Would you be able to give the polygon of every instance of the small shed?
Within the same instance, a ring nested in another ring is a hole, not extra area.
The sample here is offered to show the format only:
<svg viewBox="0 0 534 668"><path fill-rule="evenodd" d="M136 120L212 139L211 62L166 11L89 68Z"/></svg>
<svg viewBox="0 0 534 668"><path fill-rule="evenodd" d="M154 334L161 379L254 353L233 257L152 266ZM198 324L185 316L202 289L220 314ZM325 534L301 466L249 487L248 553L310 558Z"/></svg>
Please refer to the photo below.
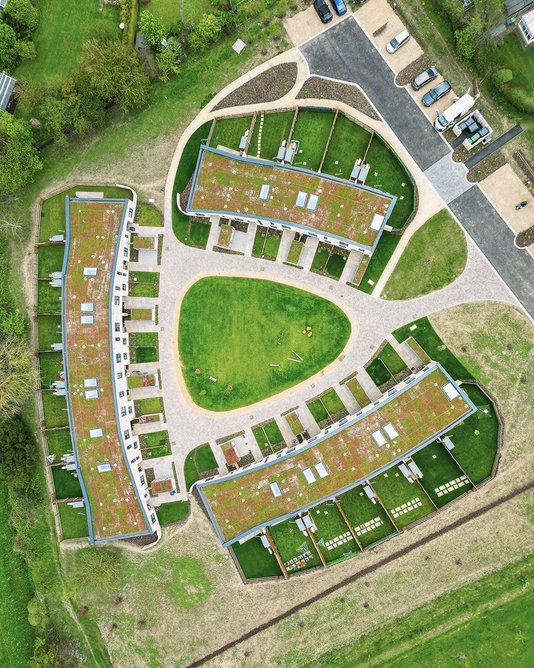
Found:
<svg viewBox="0 0 534 668"><path fill-rule="evenodd" d="M5 73L0 73L0 110L9 111L8 107L9 107L12 98L13 92L16 82L16 80ZM5 0L0 0L0 7L3 1L5 6Z"/></svg>
<svg viewBox="0 0 534 668"><path fill-rule="evenodd" d="M7 0L0 0L0 10L3 10L5 7L7 3Z"/></svg>

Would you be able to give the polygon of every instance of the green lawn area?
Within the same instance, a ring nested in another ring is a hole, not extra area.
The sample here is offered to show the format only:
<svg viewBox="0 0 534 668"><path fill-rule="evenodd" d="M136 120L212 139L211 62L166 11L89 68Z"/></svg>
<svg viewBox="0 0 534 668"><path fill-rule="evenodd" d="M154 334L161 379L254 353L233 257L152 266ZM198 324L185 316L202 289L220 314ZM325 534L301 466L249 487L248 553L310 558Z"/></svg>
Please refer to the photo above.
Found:
<svg viewBox="0 0 534 668"><path fill-rule="evenodd" d="M135 412L137 416L148 415L158 413L163 413L164 411L163 401L161 397L152 397L134 401L134 406Z"/></svg>
<svg viewBox="0 0 534 668"><path fill-rule="evenodd" d="M323 405L326 409L331 417L336 420L344 416L348 413L342 401L339 396L333 388L332 388L322 394L320 398Z"/></svg>
<svg viewBox="0 0 534 668"><path fill-rule="evenodd" d="M56 455L58 459L64 454L72 452L73 448L70 433L70 428L65 429L61 429L49 431L46 432L46 437L48 445L48 453Z"/></svg>
<svg viewBox="0 0 534 668"><path fill-rule="evenodd" d="M294 411L284 416L292 432L296 436L302 434L305 430L299 417L295 411Z"/></svg>
<svg viewBox="0 0 534 668"><path fill-rule="evenodd" d="M387 368L380 358L381 357L377 357L366 366L365 365L365 369L375 384L379 387L390 380L392 377Z"/></svg>
<svg viewBox="0 0 534 668"><path fill-rule="evenodd" d="M355 123L342 114L338 114L328 149L322 168L322 172L342 178L347 179L349 178L355 163L358 158L363 158L372 135L364 128Z"/></svg>
<svg viewBox="0 0 534 668"><path fill-rule="evenodd" d="M76 0L34 0L33 4L39 9L40 19L39 26L33 37L37 52L37 58L32 61L25 61L16 70L15 77L20 80L26 80L42 86L58 84L73 72L79 57L83 43L101 29L106 29L118 34L119 13L117 8L105 4L102 8L97 0L85 0L81 3Z"/></svg>
<svg viewBox="0 0 534 668"><path fill-rule="evenodd" d="M329 258L331 250L330 246L321 242L320 242L317 248L316 252L312 261L311 270L323 274L326 267L326 264Z"/></svg>
<svg viewBox="0 0 534 668"><path fill-rule="evenodd" d="M304 242L300 241L293 240L290 247L286 260L289 263L298 266L304 245Z"/></svg>
<svg viewBox="0 0 534 668"><path fill-rule="evenodd" d="M64 503L58 503L57 506L60 518L62 531L64 539L68 539L79 538L88 536L88 531L87 514L85 508L74 508Z"/></svg>
<svg viewBox="0 0 534 668"><path fill-rule="evenodd" d="M158 518L161 525L164 526L180 521L186 518L189 513L189 502L185 501L175 501L166 503L160 505L157 511Z"/></svg>
<svg viewBox="0 0 534 668"><path fill-rule="evenodd" d="M53 287L50 285L48 280L38 280L38 290L37 303L38 313L61 313L61 289L58 287Z"/></svg>
<svg viewBox="0 0 534 668"><path fill-rule="evenodd" d="M59 380L59 373L64 369L63 364L61 364L63 357L62 353L58 352L48 352L39 354L39 360L41 383L42 387L49 387L53 381Z"/></svg>
<svg viewBox="0 0 534 668"><path fill-rule="evenodd" d="M157 362L159 357L157 347L137 347L135 350L134 363L148 363Z"/></svg>
<svg viewBox="0 0 534 668"><path fill-rule="evenodd" d="M390 378L399 374L407 369L407 365L405 363L395 350L390 343L386 343L385 345L371 362L365 368L377 386L379 386L388 381Z"/></svg>
<svg viewBox="0 0 534 668"><path fill-rule="evenodd" d="M52 474L54 485L56 499L78 498L82 496L82 492L80 483L77 477L74 477L73 473L62 468L61 465L52 467Z"/></svg>
<svg viewBox="0 0 534 668"><path fill-rule="evenodd" d="M33 586L27 565L17 546L17 536L10 521L10 513L11 509L6 486L2 483L0 487L0 552L2 556L0 564L0 627L3 631L0 635L0 664L8 668L26 668L30 665L35 637L34 628L29 624L27 605L33 594Z"/></svg>
<svg viewBox="0 0 534 668"><path fill-rule="evenodd" d="M191 396L198 405L211 410L227 410L250 404L273 395L310 377L335 359L343 349L350 334L350 323L339 308L325 299L286 285L264 280L232 277L209 277L200 280L191 287L184 298L180 314L178 343L184 377ZM293 350L303 358L301 363L292 362L286 358L294 356ZM312 327L313 336L309 337L303 334L307 326Z"/></svg>
<svg viewBox="0 0 534 668"><path fill-rule="evenodd" d="M64 244L55 244L48 246L42 246L38 248L38 277L48 279L50 274L53 272L60 272L62 269L65 246Z"/></svg>
<svg viewBox="0 0 534 668"><path fill-rule="evenodd" d="M436 441L424 448L413 456L413 460L423 473L423 478L419 481L427 493L437 507L441 507L465 493L472 487L470 483L463 484L455 489L435 491L445 484L463 477L465 475L442 444Z"/></svg>
<svg viewBox="0 0 534 668"><path fill-rule="evenodd" d="M327 275L338 280L341 276L344 268L347 261L347 257L337 252L333 251L326 265L325 272Z"/></svg>
<svg viewBox="0 0 534 668"><path fill-rule="evenodd" d="M451 439L455 446L451 453L465 471L474 484L478 484L490 476L498 448L498 441L499 425L495 410L490 400L478 386L465 384L462 387L479 410L474 414L466 419L447 434Z"/></svg>
<svg viewBox="0 0 534 668"><path fill-rule="evenodd" d="M282 572L274 554L270 554L268 550L263 546L259 537L254 537L241 544L239 543L234 543L231 548L239 563L246 578L250 579L270 577L282 576Z"/></svg>
<svg viewBox="0 0 534 668"><path fill-rule="evenodd" d="M352 556L360 551L358 546L351 534L350 530L341 513L333 501L328 501L310 509L309 514L317 528L314 536L321 551L323 557L327 563L335 561L347 556Z"/></svg>
<svg viewBox="0 0 534 668"><path fill-rule="evenodd" d="M288 139L292 123L295 113L292 111L283 112L265 113L262 131L261 142L261 146L258 147L258 141L261 116L258 114L248 152L249 156L256 158L260 147L259 157L268 160L275 160L282 141Z"/></svg>
<svg viewBox="0 0 534 668"><path fill-rule="evenodd" d="M379 503L374 504L367 496L360 485L339 496L338 500L350 524L355 531L362 546L366 547L375 543L396 532L395 528L391 522L387 514L383 508ZM373 523L365 526L369 522Z"/></svg>
<svg viewBox="0 0 534 668"><path fill-rule="evenodd" d="M525 49L522 45L516 31L505 36L503 40L493 49L493 54L500 67L512 70L513 78L510 83L506 86L506 96L513 101L514 89L518 89L524 92L531 105L534 105L534 81L532 75L534 68L534 53L531 48Z"/></svg>
<svg viewBox="0 0 534 668"><path fill-rule="evenodd" d="M319 244L311 265L311 270L324 275L327 275L337 280L340 278L348 258L337 252L333 246L321 242Z"/></svg>
<svg viewBox="0 0 534 668"><path fill-rule="evenodd" d="M134 363L142 363L158 361L158 334L155 332L138 332L130 335L130 347Z"/></svg>
<svg viewBox="0 0 534 668"><path fill-rule="evenodd" d="M139 436L139 439L144 460L145 459L149 459L166 456L171 454L171 450L168 433L167 431L163 430L162 431L150 432Z"/></svg>
<svg viewBox="0 0 534 668"><path fill-rule="evenodd" d="M245 132L251 126L252 116L248 115L229 118L217 119L215 125L210 142L210 146L215 147L220 146L234 150L238 150L240 141Z"/></svg>
<svg viewBox="0 0 534 668"><path fill-rule="evenodd" d="M184 473L187 492L192 484L201 478L203 473L210 471L214 471L218 469L217 462L209 444L199 446L189 453L184 464Z"/></svg>
<svg viewBox="0 0 534 668"><path fill-rule="evenodd" d="M282 235L280 232L261 227L258 227L254 239L252 253L253 256L271 260L276 260L281 241Z"/></svg>
<svg viewBox="0 0 534 668"><path fill-rule="evenodd" d="M370 402L369 398L359 382L356 376L346 382L346 385L356 401L361 408L367 406Z"/></svg>
<svg viewBox="0 0 534 668"><path fill-rule="evenodd" d="M262 425L258 425L252 428L252 431L257 442L263 454L266 456L280 449L286 445L281 432L275 420L274 419Z"/></svg>
<svg viewBox="0 0 534 668"><path fill-rule="evenodd" d="M324 111L300 110L298 114L297 119L291 139L300 142L298 153L294 157L293 165L309 169L318 170L325 150L328 137L334 118L334 113L328 110Z"/></svg>
<svg viewBox="0 0 534 668"><path fill-rule="evenodd" d="M397 527L403 528L427 515L435 510L429 498L423 489L416 483L411 483L399 472L398 467L395 466L370 481L381 502L392 517ZM413 501L416 505L406 512L397 511L402 505Z"/></svg>
<svg viewBox="0 0 534 668"><path fill-rule="evenodd" d="M286 569L289 573L303 570L321 565L321 560L309 536L303 534L296 526L294 519L290 519L270 527L269 531L278 549L280 556L286 567ZM301 556L304 559L290 563L288 562Z"/></svg>
<svg viewBox="0 0 534 668"><path fill-rule="evenodd" d="M474 378L455 356L451 352L436 333L429 321L427 316L399 328L392 333L398 342L402 342L411 336L419 343L432 360L440 362L453 378L467 380Z"/></svg>
<svg viewBox="0 0 534 668"><path fill-rule="evenodd" d="M51 316L43 315L38 317L38 348L42 351L50 351L52 343L61 343L62 337L61 317L53 315Z"/></svg>
<svg viewBox="0 0 534 668"><path fill-rule="evenodd" d="M158 346L158 332L138 332L130 335L134 337L134 344L136 347L153 346Z"/></svg>
<svg viewBox="0 0 534 668"><path fill-rule="evenodd" d="M157 297L159 293L159 272L131 272L129 276L129 295L136 297Z"/></svg>
<svg viewBox="0 0 534 668"><path fill-rule="evenodd" d="M45 427L48 429L59 427L64 427L68 425L68 418L66 398L63 396L55 396L52 391L46 390L42 392L42 397Z"/></svg>
<svg viewBox="0 0 534 668"><path fill-rule="evenodd" d="M431 218L414 233L387 282L381 296L386 299L409 299L424 295L444 287L453 281L463 272L467 259L467 248L464 234L448 211L444 209Z"/></svg>
<svg viewBox="0 0 534 668"><path fill-rule="evenodd" d="M358 289L369 294L372 292L381 275L384 270L401 238L401 235L395 235L389 232L383 232L376 249L372 256L361 281L357 288Z"/></svg>
<svg viewBox="0 0 534 668"><path fill-rule="evenodd" d="M331 423L328 412L322 402L320 398L317 398L306 402L306 404L316 422L320 426L324 421L328 421L328 423Z"/></svg>
<svg viewBox="0 0 534 668"><path fill-rule="evenodd" d="M167 28L181 18L186 21L196 21L204 14L213 13L214 6L211 0L183 0L182 4L174 0L150 0L146 8L157 17L161 19L166 28ZM183 16L180 15L183 8Z"/></svg>
<svg viewBox="0 0 534 668"><path fill-rule="evenodd" d="M401 228L406 222L414 209L414 198L415 188L411 181L408 173L404 166L391 149L387 147L379 136L375 134L368 151L365 161L370 164L370 170L366 181L366 185L396 196L398 198L388 222L394 228Z"/></svg>
<svg viewBox="0 0 534 668"><path fill-rule="evenodd" d="M137 205L136 218L135 223L140 226L163 227L163 215L156 207L151 204L145 203L144 202Z"/></svg>

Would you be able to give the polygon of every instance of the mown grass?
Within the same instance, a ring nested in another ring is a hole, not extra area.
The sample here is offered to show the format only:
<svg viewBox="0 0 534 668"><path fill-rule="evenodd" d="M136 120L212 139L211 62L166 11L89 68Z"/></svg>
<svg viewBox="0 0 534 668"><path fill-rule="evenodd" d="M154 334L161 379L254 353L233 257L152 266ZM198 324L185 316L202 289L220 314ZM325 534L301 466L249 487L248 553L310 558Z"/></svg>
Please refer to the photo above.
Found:
<svg viewBox="0 0 534 668"><path fill-rule="evenodd" d="M245 132L251 127L252 115L234 117L215 120L215 126L210 141L210 146L215 147L228 148L234 150L238 150L240 141Z"/></svg>
<svg viewBox="0 0 534 668"><path fill-rule="evenodd" d="M309 536L305 535L296 527L295 520L291 519L270 527L269 530L275 543L283 562L286 562L309 551L313 557L302 566L293 570L304 570L321 565L321 560Z"/></svg>
<svg viewBox="0 0 534 668"><path fill-rule="evenodd" d="M49 278L49 275L53 272L60 272L62 269L65 246L64 244L56 244L48 246L41 246L38 250L38 278Z"/></svg>
<svg viewBox="0 0 534 668"><path fill-rule="evenodd" d="M56 455L59 459L63 454L69 453L73 450L70 432L70 429L66 428L64 429L52 430L46 432L46 438L48 446L48 453Z"/></svg>
<svg viewBox="0 0 534 668"><path fill-rule="evenodd" d="M88 536L87 512L85 508L74 508L64 503L58 503L57 506L60 518L62 532L64 539L71 539L84 537Z"/></svg>
<svg viewBox="0 0 534 668"><path fill-rule="evenodd" d="M338 114L330 142L322 168L322 172L342 178L347 179L349 178L355 163L358 158L363 158L372 135L364 128L353 122L342 114Z"/></svg>
<svg viewBox="0 0 534 668"><path fill-rule="evenodd" d="M258 157L258 147L259 149L259 157L268 160L275 160L279 148L284 140L288 139L292 123L295 113L294 111L265 113L262 130L261 145L258 144L261 115L257 117L248 153L252 157Z"/></svg>
<svg viewBox="0 0 534 668"><path fill-rule="evenodd" d="M159 413L164 413L163 399L160 397L149 397L151 398L140 399L134 401L134 409L137 416L149 415Z"/></svg>
<svg viewBox="0 0 534 668"><path fill-rule="evenodd" d="M285 444L285 442L281 432L275 420L274 419L265 424L252 427L252 431L256 441L263 455L267 456L278 449Z"/></svg>
<svg viewBox="0 0 534 668"><path fill-rule="evenodd" d="M144 202L137 205L136 218L135 223L141 226L162 227L163 225L163 215L156 207L151 204L145 203Z"/></svg>
<svg viewBox="0 0 534 668"><path fill-rule="evenodd" d="M157 297L159 293L159 273L155 272L140 272L131 272L129 278L130 282L129 289L129 294L134 297Z"/></svg>
<svg viewBox="0 0 534 668"><path fill-rule="evenodd" d="M48 280L40 280L38 283L37 309L39 314L56 314L61 312L61 289L58 287L52 287Z"/></svg>
<svg viewBox="0 0 534 668"><path fill-rule="evenodd" d="M372 256L362 279L357 289L369 294L372 292L381 275L384 270L402 236L392 234L389 232L383 232L376 249Z"/></svg>
<svg viewBox="0 0 534 668"><path fill-rule="evenodd" d="M140 443L143 456L144 459L148 459L166 456L172 453L168 433L167 431L163 430L162 431L150 432L139 436Z"/></svg>
<svg viewBox="0 0 534 668"><path fill-rule="evenodd" d="M294 158L293 165L309 169L318 170L326 147L328 137L334 118L334 113L329 110L322 111L300 110L299 111L292 136L292 141L297 140L300 142L298 151Z"/></svg>
<svg viewBox="0 0 534 668"><path fill-rule="evenodd" d="M444 209L432 217L419 229L414 233L387 282L381 296L386 299L409 299L424 295L444 287L452 282L463 272L467 259L467 247L464 234L448 211Z"/></svg>
<svg viewBox="0 0 534 668"><path fill-rule="evenodd" d="M37 326L38 324L38 347L40 351L50 351L52 343L62 343L62 334L61 317L53 315L49 316L43 315L38 317Z"/></svg>
<svg viewBox="0 0 534 668"><path fill-rule="evenodd" d="M50 429L58 427L64 427L68 425L68 418L66 398L63 396L55 396L51 390L44 390L42 393L42 399L45 425L47 429Z"/></svg>
<svg viewBox="0 0 534 668"><path fill-rule="evenodd" d="M56 499L63 499L81 497L82 493L80 483L77 477L74 477L73 473L62 468L61 465L52 467L52 474L54 485Z"/></svg>
<svg viewBox="0 0 534 668"><path fill-rule="evenodd" d="M39 360L41 383L42 387L49 387L52 382L59 380L59 374L64 368L62 363L63 357L62 353L58 352L47 352L39 354Z"/></svg>
<svg viewBox="0 0 534 668"><path fill-rule="evenodd" d="M368 405L370 402L369 398L361 385L357 379L357 377L354 377L347 381L346 385L356 401L361 408Z"/></svg>
<svg viewBox="0 0 534 668"><path fill-rule="evenodd" d="M192 484L201 478L203 473L210 471L214 471L218 469L218 465L209 443L199 446L189 453L184 463L184 474L187 492L191 488Z"/></svg>
<svg viewBox="0 0 534 668"><path fill-rule="evenodd" d="M328 501L310 509L310 515L317 529L314 535L322 555L326 562L330 562L335 561L345 556L350 556L360 552L359 548L351 535L349 540L341 545L335 547L331 546L326 546L326 542L345 534L350 531L348 526L339 510L333 502Z"/></svg>
<svg viewBox="0 0 534 668"><path fill-rule="evenodd" d="M416 521L421 519L435 510L428 497L424 489L417 483L411 483L399 472L397 466L393 468L379 475L370 481L378 496L381 502L391 515L393 510L408 502L417 498L421 501L422 505L404 514L393 517L396 527L403 528Z"/></svg>
<svg viewBox="0 0 534 668"><path fill-rule="evenodd" d="M164 526L184 520L189 513L189 502L185 501L176 501L172 502L161 504L157 510L158 519L161 525Z"/></svg>
<svg viewBox="0 0 534 668"><path fill-rule="evenodd" d="M259 537L254 537L241 544L235 542L231 548L237 559L246 578L251 579L270 577L282 576L282 573L274 554L269 554L269 551L263 546Z"/></svg>
<svg viewBox="0 0 534 668"><path fill-rule="evenodd" d="M194 402L211 410L227 410L250 404L277 393L309 377L334 360L344 347L350 333L350 323L340 309L327 300L286 285L255 279L224 277L209 277L196 282L185 295L182 305L179 324L179 352L186 384ZM287 358L292 356L295 350L304 360L300 363L291 362ZM313 336L302 335L307 326L313 327Z"/></svg>
<svg viewBox="0 0 534 668"><path fill-rule="evenodd" d="M470 484L465 485L440 496L435 489L446 483L459 478L463 475L462 471L442 444L436 441L427 446L413 456L413 460L423 473L423 478L419 481L436 506L441 507L465 493L471 488Z"/></svg>
<svg viewBox="0 0 534 668"><path fill-rule="evenodd" d="M360 534L358 538L363 547L373 544L396 532L395 528L391 522L387 514L383 508L379 503L373 504L362 489L362 486L358 486L338 497L339 502L349 522L354 529L367 522L376 518L380 519L382 523L375 528Z"/></svg>
<svg viewBox="0 0 534 668"><path fill-rule="evenodd" d="M365 366L366 373L367 372L375 384L379 387L389 381L392 377L387 368L380 358L378 357Z"/></svg>

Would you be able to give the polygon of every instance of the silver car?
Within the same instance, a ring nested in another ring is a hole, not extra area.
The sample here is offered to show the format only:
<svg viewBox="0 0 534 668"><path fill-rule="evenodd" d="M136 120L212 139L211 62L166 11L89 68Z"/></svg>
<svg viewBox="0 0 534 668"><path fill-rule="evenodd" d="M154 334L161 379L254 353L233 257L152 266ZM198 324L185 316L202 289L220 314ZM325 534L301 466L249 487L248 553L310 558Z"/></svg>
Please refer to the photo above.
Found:
<svg viewBox="0 0 534 668"><path fill-rule="evenodd" d="M438 70L433 66L422 72L413 79L411 83L413 89L418 90L437 78L438 74Z"/></svg>

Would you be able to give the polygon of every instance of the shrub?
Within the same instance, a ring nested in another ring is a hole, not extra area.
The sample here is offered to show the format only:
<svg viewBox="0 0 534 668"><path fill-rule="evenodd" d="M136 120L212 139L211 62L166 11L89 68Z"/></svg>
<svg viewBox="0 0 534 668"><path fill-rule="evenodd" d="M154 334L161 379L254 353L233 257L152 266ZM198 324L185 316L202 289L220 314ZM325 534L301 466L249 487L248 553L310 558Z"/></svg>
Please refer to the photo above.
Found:
<svg viewBox="0 0 534 668"><path fill-rule="evenodd" d="M5 19L13 28L18 36L26 40L36 29L39 23L39 14L37 9L33 6L29 0L9 0L4 10Z"/></svg>
<svg viewBox="0 0 534 668"><path fill-rule="evenodd" d="M172 74L177 74L179 71L179 64L182 59L182 46L180 40L176 37L169 37L167 47L158 53L156 59L161 78L165 80Z"/></svg>
<svg viewBox="0 0 534 668"><path fill-rule="evenodd" d="M140 32L146 40L147 45L155 51L160 51L162 48L162 41L165 37L165 30L160 19L156 18L152 13L147 10L143 10L140 15L138 27Z"/></svg>
<svg viewBox="0 0 534 668"><path fill-rule="evenodd" d="M0 71L12 72L19 62L19 56L16 48L17 44L17 37L15 32L11 26L5 23L0 20Z"/></svg>
<svg viewBox="0 0 534 668"><path fill-rule="evenodd" d="M21 60L35 60L37 54L35 46L32 41L18 41L16 47L18 55Z"/></svg>
<svg viewBox="0 0 534 668"><path fill-rule="evenodd" d="M33 135L31 127L27 121L14 117L10 114L2 113L0 117L0 158L0 196L14 193L31 181L36 172L42 168L42 163L35 148ZM2 381L0 369L0 383Z"/></svg>
<svg viewBox="0 0 534 668"><path fill-rule="evenodd" d="M505 84L512 80L513 76L512 70L508 69L499 69L493 73L492 78L493 82L498 88L502 88Z"/></svg>
<svg viewBox="0 0 534 668"><path fill-rule="evenodd" d="M0 479L13 488L24 489L30 484L35 464L35 444L33 438L20 416L0 422Z"/></svg>
<svg viewBox="0 0 534 668"><path fill-rule="evenodd" d="M195 29L189 38L189 45L193 51L203 51L207 49L209 45L216 41L220 34L222 29L221 24L217 17L213 14L205 14L200 19Z"/></svg>
<svg viewBox="0 0 534 668"><path fill-rule="evenodd" d="M473 19L464 29L455 31L455 38L457 53L463 58L467 60L472 60L477 49L481 33L481 28L479 22Z"/></svg>

